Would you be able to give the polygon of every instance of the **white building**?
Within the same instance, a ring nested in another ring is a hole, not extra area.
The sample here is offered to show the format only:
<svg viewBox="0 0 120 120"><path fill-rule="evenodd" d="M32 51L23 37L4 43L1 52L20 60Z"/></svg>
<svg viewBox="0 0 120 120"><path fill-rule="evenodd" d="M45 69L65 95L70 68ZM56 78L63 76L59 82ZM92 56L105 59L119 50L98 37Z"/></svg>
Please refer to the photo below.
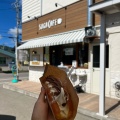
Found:
<svg viewBox="0 0 120 120"><path fill-rule="evenodd" d="M82 80L82 84L85 91L86 92L95 94L99 94L100 90L99 85L101 80L100 63L100 22L100 15L96 15L91 18L87 15L92 13L87 12L88 4L88 0L57 0L57 5L55 0L40 0L42 1L34 0L23 0L22 7L22 13L23 35L23 42L27 42L17 48L20 49L30 49L30 57L29 76L29 80L39 82L39 78L42 76L45 64L48 63L57 66L62 62L63 62L62 68L70 68L75 62L75 72L77 71L79 74L82 70L87 75L82 78L79 76L79 79ZM115 88L115 83L120 81L120 63L119 61L120 57L119 53L120 47L120 42L119 38L120 34L120 13L119 9L113 14L107 16L107 33L105 37L106 39L106 52L105 57L106 55L106 60L104 68L105 76L102 77L105 77L106 87L105 92L106 96L107 96L119 99L120 95L120 91ZM89 34L86 38L85 35L86 31L85 28L90 25L95 26L96 30L94 31L97 33ZM103 1L105 3L109 2L109 1L95 0L95 3L99 4ZM80 75L73 72L74 75L72 77L75 79ZM119 5L120 1L114 5ZM90 20L92 22L89 24Z"/></svg>

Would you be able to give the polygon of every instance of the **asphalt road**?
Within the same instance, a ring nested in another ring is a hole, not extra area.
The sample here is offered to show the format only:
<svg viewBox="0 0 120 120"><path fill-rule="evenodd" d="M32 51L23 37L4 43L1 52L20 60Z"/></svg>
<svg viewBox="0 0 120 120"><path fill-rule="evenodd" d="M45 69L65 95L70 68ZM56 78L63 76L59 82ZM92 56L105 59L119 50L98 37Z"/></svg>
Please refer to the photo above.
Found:
<svg viewBox="0 0 120 120"><path fill-rule="evenodd" d="M12 73L0 73L0 84L4 82L10 82L13 78L13 77ZM29 73L27 72L21 72L23 73L19 73L19 80L28 80Z"/></svg>
<svg viewBox="0 0 120 120"><path fill-rule="evenodd" d="M2 86L3 83L5 82L9 82L13 79L13 75L10 73L0 73L0 120L31 120L31 117L34 105L37 99L32 97L27 96L23 94L13 91L7 90L9 89L4 89ZM21 72L23 73L19 73L19 80L28 80L28 74L30 73L26 72Z"/></svg>
<svg viewBox="0 0 120 120"><path fill-rule="evenodd" d="M36 101L36 98L30 97L23 94L12 91L2 88L2 84L0 84L0 120L31 120L31 117L34 105Z"/></svg>

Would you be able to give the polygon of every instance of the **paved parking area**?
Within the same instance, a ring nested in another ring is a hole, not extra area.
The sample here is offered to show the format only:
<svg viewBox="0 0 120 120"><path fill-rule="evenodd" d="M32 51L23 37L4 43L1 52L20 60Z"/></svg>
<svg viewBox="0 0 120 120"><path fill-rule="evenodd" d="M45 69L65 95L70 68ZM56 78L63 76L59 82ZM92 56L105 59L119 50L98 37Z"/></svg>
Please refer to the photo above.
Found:
<svg viewBox="0 0 120 120"><path fill-rule="evenodd" d="M2 85L0 85L0 120L31 120L31 117L34 105L36 101L36 98L28 96L26 96L26 95L11 91L11 90L4 89L3 90Z"/></svg>
<svg viewBox="0 0 120 120"><path fill-rule="evenodd" d="M21 81L17 83L5 83L3 84L3 88L9 89L21 93L34 97L36 97L37 98L40 92L41 84L39 83L34 82L30 81ZM87 112L90 113L88 114L93 116L94 113L94 116L97 112L98 114L99 108L99 96L94 94L84 93L80 93L78 94L79 98L79 109L82 113L84 109L85 110L87 110L86 114ZM120 120L120 99L114 99L107 97L106 96L105 102L105 106L106 114L110 120Z"/></svg>

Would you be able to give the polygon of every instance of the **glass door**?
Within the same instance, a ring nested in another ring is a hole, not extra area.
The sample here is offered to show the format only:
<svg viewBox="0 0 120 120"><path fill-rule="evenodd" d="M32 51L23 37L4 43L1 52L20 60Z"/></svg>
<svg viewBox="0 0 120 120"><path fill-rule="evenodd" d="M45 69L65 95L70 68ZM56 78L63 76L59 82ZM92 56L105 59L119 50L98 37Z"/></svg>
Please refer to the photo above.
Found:
<svg viewBox="0 0 120 120"><path fill-rule="evenodd" d="M92 51L93 55L91 56L93 56L92 67L93 68L92 73L93 73L92 76L92 93L97 94L99 94L99 90L100 78L100 45L93 45L92 49L93 53ZM110 82L109 67L109 45L106 45L106 74L105 72L106 77L105 75L106 79L105 77L106 83L106 95L110 96L109 95Z"/></svg>

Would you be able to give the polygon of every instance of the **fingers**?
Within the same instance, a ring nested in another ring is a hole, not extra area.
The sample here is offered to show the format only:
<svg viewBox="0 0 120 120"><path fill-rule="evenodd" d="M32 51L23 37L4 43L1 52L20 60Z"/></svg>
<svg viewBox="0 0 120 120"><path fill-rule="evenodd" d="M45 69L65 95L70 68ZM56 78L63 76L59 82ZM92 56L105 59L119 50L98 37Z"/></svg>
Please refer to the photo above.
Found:
<svg viewBox="0 0 120 120"><path fill-rule="evenodd" d="M50 108L51 107L49 107L48 120L55 120L52 112Z"/></svg>
<svg viewBox="0 0 120 120"><path fill-rule="evenodd" d="M45 102L45 91L43 87L41 87L41 92L39 96L39 99L44 102Z"/></svg>

